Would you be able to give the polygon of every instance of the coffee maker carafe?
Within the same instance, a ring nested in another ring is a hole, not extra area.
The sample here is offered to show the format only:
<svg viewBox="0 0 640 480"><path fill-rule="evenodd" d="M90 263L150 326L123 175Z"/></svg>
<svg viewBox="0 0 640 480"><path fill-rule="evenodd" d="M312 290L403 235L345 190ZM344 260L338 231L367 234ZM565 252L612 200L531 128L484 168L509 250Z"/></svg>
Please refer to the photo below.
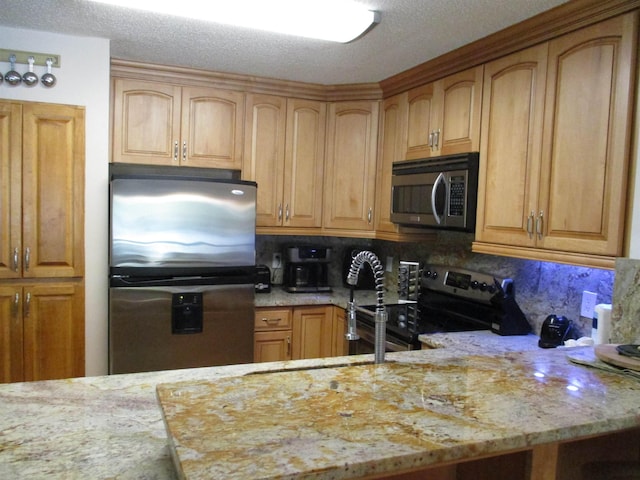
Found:
<svg viewBox="0 0 640 480"><path fill-rule="evenodd" d="M285 290L291 293L331 292L332 290L328 283L328 267L331 257L331 248L325 247L299 246L297 247L288 247L286 251L286 265L284 275L284 286Z"/></svg>

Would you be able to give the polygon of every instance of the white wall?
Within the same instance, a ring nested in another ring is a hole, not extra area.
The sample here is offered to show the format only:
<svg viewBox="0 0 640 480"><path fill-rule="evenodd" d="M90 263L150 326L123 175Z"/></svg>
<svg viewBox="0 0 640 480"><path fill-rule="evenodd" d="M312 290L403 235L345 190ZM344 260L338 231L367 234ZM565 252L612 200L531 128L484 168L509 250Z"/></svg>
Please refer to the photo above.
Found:
<svg viewBox="0 0 640 480"><path fill-rule="evenodd" d="M107 242L109 135L109 90L110 58L109 41L105 39L78 37L4 27L0 27L1 48L61 55L61 68L54 68L52 73L57 76L57 85L48 89L40 85L32 87L20 86L13 87L4 82L0 85L0 98L63 104L80 105L86 107L86 168L85 191L85 221L86 347L86 375L107 374L107 333L108 251ZM10 70L10 63L0 62L0 72L5 73ZM18 64L15 69L22 73L27 70L27 66ZM44 67L37 67L33 70L39 75L45 72Z"/></svg>

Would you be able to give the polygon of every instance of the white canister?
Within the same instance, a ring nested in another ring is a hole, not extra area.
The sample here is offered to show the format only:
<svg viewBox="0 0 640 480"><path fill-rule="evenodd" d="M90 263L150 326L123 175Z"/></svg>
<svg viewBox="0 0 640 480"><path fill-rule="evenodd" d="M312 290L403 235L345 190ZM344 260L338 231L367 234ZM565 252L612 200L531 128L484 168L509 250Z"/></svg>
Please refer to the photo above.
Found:
<svg viewBox="0 0 640 480"><path fill-rule="evenodd" d="M594 309L594 314L592 326L592 334L591 334L594 344L606 344L610 343L611 325L611 312L612 304L597 304Z"/></svg>

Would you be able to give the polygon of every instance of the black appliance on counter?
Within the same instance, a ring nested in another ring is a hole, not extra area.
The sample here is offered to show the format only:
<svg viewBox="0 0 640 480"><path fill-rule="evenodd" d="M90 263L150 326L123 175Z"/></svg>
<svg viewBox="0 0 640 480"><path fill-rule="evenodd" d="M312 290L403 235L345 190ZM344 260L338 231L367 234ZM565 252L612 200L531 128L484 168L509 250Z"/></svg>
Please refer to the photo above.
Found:
<svg viewBox="0 0 640 480"><path fill-rule="evenodd" d="M255 293L271 293L271 272L268 266L261 264L256 266Z"/></svg>
<svg viewBox="0 0 640 480"><path fill-rule="evenodd" d="M417 301L407 301L396 304L387 305L386 347L387 351L398 351L420 349L421 345L418 336L422 334L445 332L488 330L500 335L522 335L530 333L531 327L515 300L515 287L512 279L501 279L489 274L439 265L425 265L416 277L419 290ZM361 339L350 344L350 354L372 353L373 349L375 305L357 307L357 331Z"/></svg>
<svg viewBox="0 0 640 480"><path fill-rule="evenodd" d="M333 291L328 282L328 266L331 260L331 248L326 247L304 246L293 246L287 248L285 254L286 264L284 272L284 289L290 293L317 293L321 292L328 293Z"/></svg>
<svg viewBox="0 0 640 480"><path fill-rule="evenodd" d="M540 348L554 348L563 345L565 341L575 337L572 331L573 322L564 316L552 315L547 316L542 325L538 344Z"/></svg>

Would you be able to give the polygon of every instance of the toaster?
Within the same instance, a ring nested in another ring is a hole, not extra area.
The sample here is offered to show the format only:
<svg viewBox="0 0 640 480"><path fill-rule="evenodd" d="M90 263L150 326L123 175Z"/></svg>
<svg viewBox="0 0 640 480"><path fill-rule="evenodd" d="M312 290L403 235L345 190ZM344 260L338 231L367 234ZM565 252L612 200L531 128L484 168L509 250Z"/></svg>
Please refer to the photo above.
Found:
<svg viewBox="0 0 640 480"><path fill-rule="evenodd" d="M540 337L538 344L540 348L554 348L564 344L564 341L573 338L573 322L564 316L548 315L544 321L541 328Z"/></svg>
<svg viewBox="0 0 640 480"><path fill-rule="evenodd" d="M256 293L271 293L271 273L269 268L265 265L256 265L255 290Z"/></svg>

